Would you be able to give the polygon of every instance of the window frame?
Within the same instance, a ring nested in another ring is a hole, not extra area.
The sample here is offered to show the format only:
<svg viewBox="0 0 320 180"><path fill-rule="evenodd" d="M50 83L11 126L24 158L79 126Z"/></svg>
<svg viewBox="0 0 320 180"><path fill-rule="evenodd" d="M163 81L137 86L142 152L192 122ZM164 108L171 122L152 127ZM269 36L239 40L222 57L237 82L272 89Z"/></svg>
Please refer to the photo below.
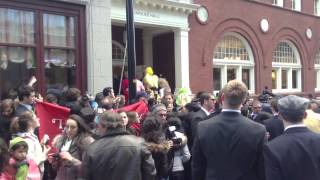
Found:
<svg viewBox="0 0 320 180"><path fill-rule="evenodd" d="M319 16L320 16L320 0L314 0L314 15ZM319 5L319 9L318 7Z"/></svg>
<svg viewBox="0 0 320 180"><path fill-rule="evenodd" d="M227 71L228 67L237 69L236 70L236 79L242 81L242 69L248 69L249 71L249 81L250 87L248 90L250 94L254 94L255 92L255 70L254 66L255 66L253 53L251 48L248 42L244 37L237 33L231 32L229 32L224 34L217 44L215 48L214 50L213 48L213 58L212 63L213 61L213 67L212 71L214 71L214 68L219 68L221 73L220 78L221 76L220 82L221 80L221 89L227 82ZM215 59L215 57L214 53L216 48L220 41L222 41L225 36L233 36L239 39L245 47L249 57L249 60L233 60L227 59L229 60L221 59ZM215 90L215 88L213 88L213 93L215 94L221 90Z"/></svg>
<svg viewBox="0 0 320 180"><path fill-rule="evenodd" d="M302 8L302 4L301 0L292 0L291 3L292 10L298 11L301 12ZM296 7L298 2L299 5L298 8Z"/></svg>
<svg viewBox="0 0 320 180"><path fill-rule="evenodd" d="M120 43L114 40L112 40L112 46L114 45L120 49L123 53L123 56L125 56L125 47ZM121 66L123 65L122 62L123 64L122 60L123 62L123 57L120 59L116 58L118 59L114 59L112 56L112 62L113 66ZM127 59L127 55L125 61L125 66L129 65L128 64ZM112 54L113 56L113 53Z"/></svg>
<svg viewBox="0 0 320 180"><path fill-rule="evenodd" d="M272 70L275 70L276 74L276 89L272 89L273 94L274 93L291 93L302 92L302 85L301 80L302 76L301 75L302 71L302 67L299 52L295 45L292 42L287 40L283 40L278 42L272 53L275 51L279 44L283 42L287 43L292 50L296 58L297 63L289 63L273 62L273 56L272 59ZM282 88L282 70L287 70L287 86L289 86L285 89ZM292 72L293 70L297 71L297 88L293 89L292 86Z"/></svg>
<svg viewBox="0 0 320 180"><path fill-rule="evenodd" d="M282 0L273 0L273 5L281 7L283 7L284 3L284 1Z"/></svg>
<svg viewBox="0 0 320 180"><path fill-rule="evenodd" d="M29 0L27 4L24 0L0 0L0 8L6 8L26 11L30 11L34 13L34 18L35 22L34 26L35 34L34 40L36 45L23 45L11 43L0 43L0 46L15 46L30 47L35 48L35 53L36 75L38 83L37 89L40 93L44 94L46 89L45 82L45 69L44 65L45 49L48 48L52 48L65 49L69 50L71 47L64 47L46 46L44 43L44 38L43 20L44 14L50 14L66 16L75 17L75 44L74 48L71 48L75 52L76 74L76 87L83 91L87 90L87 85L86 50L85 18L85 5L73 4L66 2L53 2L33 0Z"/></svg>

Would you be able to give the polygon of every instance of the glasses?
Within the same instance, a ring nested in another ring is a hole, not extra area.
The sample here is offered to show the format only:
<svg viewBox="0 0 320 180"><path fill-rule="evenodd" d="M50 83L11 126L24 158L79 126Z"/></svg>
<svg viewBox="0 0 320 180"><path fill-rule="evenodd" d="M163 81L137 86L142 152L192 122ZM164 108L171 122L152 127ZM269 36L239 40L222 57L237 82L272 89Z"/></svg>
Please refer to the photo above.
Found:
<svg viewBox="0 0 320 180"><path fill-rule="evenodd" d="M255 109L259 109L263 108L259 106L257 107L252 107Z"/></svg>
<svg viewBox="0 0 320 180"><path fill-rule="evenodd" d="M158 116L163 117L167 117L167 114L158 114Z"/></svg>

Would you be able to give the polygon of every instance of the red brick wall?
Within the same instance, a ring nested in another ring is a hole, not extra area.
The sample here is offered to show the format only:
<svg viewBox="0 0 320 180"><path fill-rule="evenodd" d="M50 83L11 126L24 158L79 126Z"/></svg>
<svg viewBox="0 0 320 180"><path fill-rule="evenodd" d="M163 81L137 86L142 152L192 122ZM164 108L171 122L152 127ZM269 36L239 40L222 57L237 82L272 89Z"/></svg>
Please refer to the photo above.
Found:
<svg viewBox="0 0 320 180"><path fill-rule="evenodd" d="M272 6L268 0L262 2L246 0L195 0L195 3L206 6L209 12L209 22L205 25L201 25L196 19L195 13L189 16L189 21L191 29L189 33L190 53L190 81L192 92L203 90L212 91L213 87L212 72L213 68L212 61L214 48L224 34L228 32L236 32L245 38L251 46L254 55L255 65L255 92L259 94L265 86L271 87L272 54L273 50L279 42L285 39L292 41L296 46L300 52L302 67L302 91L305 93L313 93L315 88L314 65L314 61L316 53L320 46L320 19L313 15L313 1L302 1L302 12L291 11L291 0L285 0L285 5L290 9ZM269 23L269 31L266 33L261 32L259 24L262 18L266 18ZM305 35L305 31L309 26L313 32L312 40L308 40Z"/></svg>

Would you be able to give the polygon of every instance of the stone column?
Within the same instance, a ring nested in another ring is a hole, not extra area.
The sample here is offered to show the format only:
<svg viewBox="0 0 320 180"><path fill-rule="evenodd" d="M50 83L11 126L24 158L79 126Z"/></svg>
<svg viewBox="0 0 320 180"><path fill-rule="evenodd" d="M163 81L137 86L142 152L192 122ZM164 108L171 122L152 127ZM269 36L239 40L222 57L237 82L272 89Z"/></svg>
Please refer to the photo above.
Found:
<svg viewBox="0 0 320 180"><path fill-rule="evenodd" d="M111 25L111 9L110 11L111 4L109 0L99 0L95 1L91 1L87 8L87 43L88 55L87 59L88 77L88 89L90 93L95 94L102 91L103 88L107 86L112 86L112 48Z"/></svg>
<svg viewBox="0 0 320 180"><path fill-rule="evenodd" d="M178 29L174 31L175 54L175 81L176 89L178 89L182 87L185 88L190 88L189 83L189 47L188 32L189 30L182 29Z"/></svg>

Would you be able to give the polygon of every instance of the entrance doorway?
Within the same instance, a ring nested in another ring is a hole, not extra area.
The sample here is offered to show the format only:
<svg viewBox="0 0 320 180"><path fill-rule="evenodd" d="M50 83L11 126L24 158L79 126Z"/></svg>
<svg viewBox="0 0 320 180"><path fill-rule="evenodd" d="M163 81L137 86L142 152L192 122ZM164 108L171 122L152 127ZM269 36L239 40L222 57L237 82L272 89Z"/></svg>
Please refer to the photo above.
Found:
<svg viewBox="0 0 320 180"><path fill-rule="evenodd" d="M142 80L144 76L143 72L147 66L152 66L154 73L160 77L166 78L173 92L175 88L175 71L174 38L174 33L164 29L145 27L139 27L141 26L135 28L136 54L136 77ZM119 88L122 69L125 51L126 35L126 30L124 26L118 25L112 25L112 62L113 70L112 74L113 78L113 87L116 94L119 93ZM146 31L148 32L148 36L152 35L150 44L145 41L146 37ZM124 64L124 71L127 71L127 57Z"/></svg>

